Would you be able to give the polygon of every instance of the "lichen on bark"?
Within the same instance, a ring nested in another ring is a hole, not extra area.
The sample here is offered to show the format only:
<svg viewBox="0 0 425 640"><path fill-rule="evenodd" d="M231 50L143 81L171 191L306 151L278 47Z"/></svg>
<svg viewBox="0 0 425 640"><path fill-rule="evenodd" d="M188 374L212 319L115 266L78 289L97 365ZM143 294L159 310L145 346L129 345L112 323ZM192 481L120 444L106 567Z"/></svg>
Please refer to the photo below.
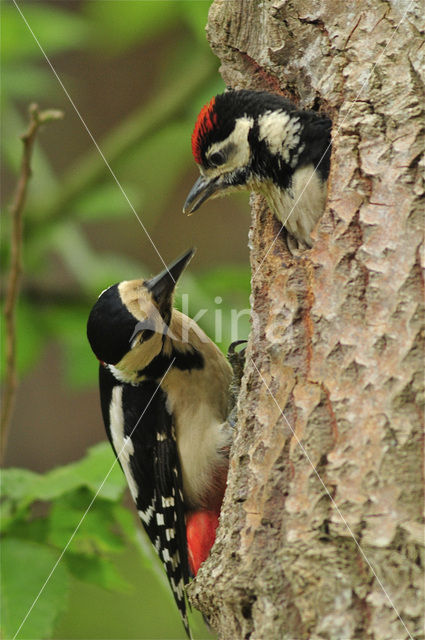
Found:
<svg viewBox="0 0 425 640"><path fill-rule="evenodd" d="M221 639L386 639L423 638L423 340L423 90L424 22L419 2L345 2L334 0L215 0L211 7L207 32L211 47L222 62L221 73L227 85L237 88L264 89L287 96L301 107L323 110L333 118L333 149L326 212L314 231L314 247L296 259L288 253L279 225L260 197L253 197L250 237L252 277L252 322L227 488L216 544L189 591L192 601L210 618Z"/></svg>

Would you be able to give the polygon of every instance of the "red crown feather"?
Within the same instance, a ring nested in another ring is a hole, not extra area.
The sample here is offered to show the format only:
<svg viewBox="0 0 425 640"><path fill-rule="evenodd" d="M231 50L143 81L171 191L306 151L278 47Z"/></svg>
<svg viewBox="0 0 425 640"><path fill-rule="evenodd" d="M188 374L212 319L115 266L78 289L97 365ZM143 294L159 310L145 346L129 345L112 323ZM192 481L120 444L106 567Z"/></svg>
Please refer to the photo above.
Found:
<svg viewBox="0 0 425 640"><path fill-rule="evenodd" d="M210 102L205 105L204 106L199 113L191 139L192 143L192 152L196 162L200 165L202 162L202 157L201 152L203 139L217 124L217 115L214 110L215 104L215 97L213 97Z"/></svg>

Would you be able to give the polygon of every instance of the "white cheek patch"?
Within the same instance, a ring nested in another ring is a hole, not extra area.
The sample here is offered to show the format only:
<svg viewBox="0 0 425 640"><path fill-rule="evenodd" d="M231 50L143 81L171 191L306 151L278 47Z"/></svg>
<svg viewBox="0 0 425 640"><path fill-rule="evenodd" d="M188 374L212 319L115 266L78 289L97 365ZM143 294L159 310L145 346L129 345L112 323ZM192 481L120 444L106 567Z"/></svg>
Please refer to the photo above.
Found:
<svg viewBox="0 0 425 640"><path fill-rule="evenodd" d="M119 382L128 383L129 381L129 377L123 372L112 364L108 364L107 367L109 370L113 375Z"/></svg>
<svg viewBox="0 0 425 640"><path fill-rule="evenodd" d="M150 505L145 511L139 510L138 512L141 519L146 525L149 525L152 518L154 514L154 510L152 505Z"/></svg>
<svg viewBox="0 0 425 640"><path fill-rule="evenodd" d="M271 153L275 155L279 154L286 163L289 163L290 151L298 145L300 140L299 130L302 128L298 117L292 117L284 111L269 111L258 118L259 130L259 141L264 140L269 148Z"/></svg>
<svg viewBox="0 0 425 640"><path fill-rule="evenodd" d="M228 146L233 148L227 160L226 164L216 168L210 169L204 173L209 177L213 178L218 175L222 175L225 170L226 173L245 166L250 162L250 147L248 141L248 135L254 123L253 118L249 118L245 116L236 120L235 126L232 132L225 140L212 144L208 151L208 156Z"/></svg>

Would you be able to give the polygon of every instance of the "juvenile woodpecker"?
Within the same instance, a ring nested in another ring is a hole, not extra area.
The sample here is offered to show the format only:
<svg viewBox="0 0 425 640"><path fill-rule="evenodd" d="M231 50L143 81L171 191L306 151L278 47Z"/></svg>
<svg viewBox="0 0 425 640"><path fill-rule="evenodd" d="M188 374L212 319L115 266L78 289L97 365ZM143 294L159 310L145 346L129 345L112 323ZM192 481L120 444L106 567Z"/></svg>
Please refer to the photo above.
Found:
<svg viewBox="0 0 425 640"><path fill-rule="evenodd" d="M324 209L327 189L326 184L329 173L331 146L331 122L329 118L312 111L299 110L289 101L278 95L250 90L231 90L213 98L199 113L192 136L192 152L202 174L192 188L183 207L184 212L190 214L197 210L206 200L237 190L246 189L264 194L272 210L288 231L288 245L290 249L310 247L312 243L310 234Z"/></svg>
<svg viewBox="0 0 425 640"><path fill-rule="evenodd" d="M194 252L189 250L153 279L126 281L113 285L101 294L89 316L87 334L92 350L100 361L99 376L101 407L107 435L124 472L141 520L163 564L187 633L191 637L187 618L185 586L207 556L213 543L227 478L228 454L232 433L226 418L229 411L229 386L232 376L231 367L218 348L192 319L172 307L175 284Z"/></svg>

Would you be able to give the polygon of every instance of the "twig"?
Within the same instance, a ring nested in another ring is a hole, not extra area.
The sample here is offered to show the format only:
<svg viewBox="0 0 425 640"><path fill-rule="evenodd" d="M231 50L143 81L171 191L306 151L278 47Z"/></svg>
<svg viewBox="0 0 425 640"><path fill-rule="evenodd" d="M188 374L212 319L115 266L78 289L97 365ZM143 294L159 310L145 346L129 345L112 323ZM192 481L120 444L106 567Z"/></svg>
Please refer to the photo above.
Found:
<svg viewBox="0 0 425 640"><path fill-rule="evenodd" d="M23 214L27 194L28 184L31 174L31 158L36 135L40 126L48 122L62 118L63 112L56 110L39 111L38 106L33 104L29 106L30 121L28 129L21 137L24 146L20 174L13 201L10 210L12 221L10 270L9 271L4 310L5 320L5 334L6 370L2 402L0 430L0 458L3 462L6 449L10 423L17 387L16 360L16 309L22 272L22 256Z"/></svg>

